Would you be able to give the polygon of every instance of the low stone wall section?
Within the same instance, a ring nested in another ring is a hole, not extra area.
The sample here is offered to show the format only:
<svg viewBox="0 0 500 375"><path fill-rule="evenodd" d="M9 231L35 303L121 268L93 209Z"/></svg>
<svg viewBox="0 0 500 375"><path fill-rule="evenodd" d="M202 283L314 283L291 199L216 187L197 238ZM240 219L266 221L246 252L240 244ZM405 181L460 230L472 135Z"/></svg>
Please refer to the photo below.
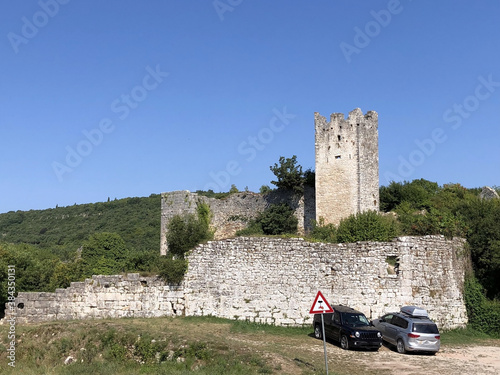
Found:
<svg viewBox="0 0 500 375"><path fill-rule="evenodd" d="M30 293L20 292L16 299L15 317L18 323L96 318L106 318L139 317L143 318L181 315L184 311L184 293L182 288L167 285L156 277L141 277L137 274L128 274L126 275L104 276L95 276L82 282L73 282L67 289L56 289L56 293ZM6 312L7 319L12 316L7 307Z"/></svg>

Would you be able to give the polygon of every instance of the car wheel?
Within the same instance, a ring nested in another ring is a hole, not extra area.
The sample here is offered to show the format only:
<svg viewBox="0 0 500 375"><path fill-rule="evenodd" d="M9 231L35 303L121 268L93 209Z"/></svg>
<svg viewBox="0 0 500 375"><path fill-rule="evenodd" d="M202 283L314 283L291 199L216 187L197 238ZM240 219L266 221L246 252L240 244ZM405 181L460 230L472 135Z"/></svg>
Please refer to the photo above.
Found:
<svg viewBox="0 0 500 375"><path fill-rule="evenodd" d="M405 346L403 341L402 339L398 339L397 344L397 349L398 353L403 354L407 353L406 352Z"/></svg>
<svg viewBox="0 0 500 375"><path fill-rule="evenodd" d="M322 331L320 325L316 324L314 328L314 334L315 338L320 339L322 339Z"/></svg>
<svg viewBox="0 0 500 375"><path fill-rule="evenodd" d="M343 335L341 337L340 345L342 349L347 350L349 349L349 344L347 336Z"/></svg>

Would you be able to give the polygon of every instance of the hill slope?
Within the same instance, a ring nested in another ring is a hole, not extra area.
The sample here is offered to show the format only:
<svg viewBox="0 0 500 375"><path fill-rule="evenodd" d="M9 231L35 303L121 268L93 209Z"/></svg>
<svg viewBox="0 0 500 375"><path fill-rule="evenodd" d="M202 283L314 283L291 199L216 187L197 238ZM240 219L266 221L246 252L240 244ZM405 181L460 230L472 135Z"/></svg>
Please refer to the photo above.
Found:
<svg viewBox="0 0 500 375"><path fill-rule="evenodd" d="M106 202L76 205L51 209L9 212L0 215L0 241L14 243L28 243L44 249L51 249L52 252L61 254L75 252L90 235L99 232L111 232L118 233L125 241L128 248L133 251L159 250L161 195L153 194L148 197L140 197L128 198Z"/></svg>

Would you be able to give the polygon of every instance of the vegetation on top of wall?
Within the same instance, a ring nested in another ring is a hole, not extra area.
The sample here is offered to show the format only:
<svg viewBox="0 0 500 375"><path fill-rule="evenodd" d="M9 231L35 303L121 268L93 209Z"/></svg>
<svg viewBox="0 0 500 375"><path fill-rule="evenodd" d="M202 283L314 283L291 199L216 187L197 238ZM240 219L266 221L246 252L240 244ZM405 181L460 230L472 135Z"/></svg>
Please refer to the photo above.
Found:
<svg viewBox="0 0 500 375"><path fill-rule="evenodd" d="M281 204L274 204L270 206L264 211L259 213L255 219L251 220L246 228L241 230L236 233L237 236L260 235L272 235L293 234L297 232L298 219L294 215L293 211L287 204L283 203Z"/></svg>
<svg viewBox="0 0 500 375"><path fill-rule="evenodd" d="M167 234L168 252L167 256L161 258L159 276L169 283L175 284L179 284L182 280L187 270L188 265L185 256L187 252L203 242L213 239L214 232L210 227L210 223L212 215L208 204L201 202L197 202L197 210L196 214L186 214L173 216L167 225Z"/></svg>
<svg viewBox="0 0 500 375"><path fill-rule="evenodd" d="M343 243L363 241L389 241L401 234L400 224L394 216L390 215L386 215L373 211L367 211L365 212L356 214L344 219L339 223L338 227L332 224L324 224L324 220L321 218L319 223L313 223L313 228L311 232L307 237L309 240L336 243Z"/></svg>
<svg viewBox="0 0 500 375"><path fill-rule="evenodd" d="M358 213L340 221L336 234L336 238L337 242L343 243L363 241L389 241L401 234L400 226L396 219L392 216L383 215L374 211L367 211L362 213Z"/></svg>
<svg viewBox="0 0 500 375"><path fill-rule="evenodd" d="M389 186L380 188L380 208L386 212L391 211L398 217L403 235L417 235L440 234L450 237L459 236L466 238L470 251L474 272L479 282L485 289L488 298L495 299L500 299L500 254L500 199L484 200L478 197L482 188L467 189L459 184L447 184L443 186L423 179L400 183L392 182Z"/></svg>
<svg viewBox="0 0 500 375"><path fill-rule="evenodd" d="M191 250L200 243L213 239L214 232L210 228L211 213L209 207L206 203L198 202L197 205L197 214L190 214L174 215L169 221L167 225L167 234L168 252L172 255L178 257L183 258L187 251Z"/></svg>

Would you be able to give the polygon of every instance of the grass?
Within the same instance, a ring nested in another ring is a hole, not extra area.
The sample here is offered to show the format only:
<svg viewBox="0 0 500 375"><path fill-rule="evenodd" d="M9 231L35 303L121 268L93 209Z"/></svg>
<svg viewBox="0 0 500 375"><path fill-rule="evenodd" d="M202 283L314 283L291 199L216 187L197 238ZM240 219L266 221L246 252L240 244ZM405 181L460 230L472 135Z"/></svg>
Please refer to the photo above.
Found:
<svg viewBox="0 0 500 375"><path fill-rule="evenodd" d="M441 343L444 345L448 345L452 346L463 345L479 344L493 338L482 332L473 329L468 327L464 329L457 329L446 331L441 332Z"/></svg>
<svg viewBox="0 0 500 375"><path fill-rule="evenodd" d="M2 374L50 375L107 374L127 375L138 374L236 374L240 375L255 374L324 375L322 343L312 337L311 326L291 328L209 317L200 317L135 319L110 319L43 323L16 326L16 368L7 367L8 325L0 326L0 366ZM442 332L442 345L492 344L492 338L470 329ZM366 364L353 362L353 358L364 357L364 353L343 353L350 360L337 356L332 356L328 359L331 364L330 375L335 369L344 375L347 364L350 375L366 374ZM64 366L64 360L70 356L74 358L74 363ZM498 339L493 345L500 345Z"/></svg>
<svg viewBox="0 0 500 375"><path fill-rule="evenodd" d="M6 326L0 326L0 362L6 374L144 374L185 374L194 372L198 374L263 374L280 373L280 365L272 362L265 354L252 351L243 343L228 342L225 337L237 334L281 335L299 337L312 329L298 328L287 328L233 321L211 317L188 317L183 318L127 319L111 319L44 323L33 325L16 327L16 368L9 368L6 350L8 330ZM74 358L74 363L64 366L64 360L70 356Z"/></svg>

